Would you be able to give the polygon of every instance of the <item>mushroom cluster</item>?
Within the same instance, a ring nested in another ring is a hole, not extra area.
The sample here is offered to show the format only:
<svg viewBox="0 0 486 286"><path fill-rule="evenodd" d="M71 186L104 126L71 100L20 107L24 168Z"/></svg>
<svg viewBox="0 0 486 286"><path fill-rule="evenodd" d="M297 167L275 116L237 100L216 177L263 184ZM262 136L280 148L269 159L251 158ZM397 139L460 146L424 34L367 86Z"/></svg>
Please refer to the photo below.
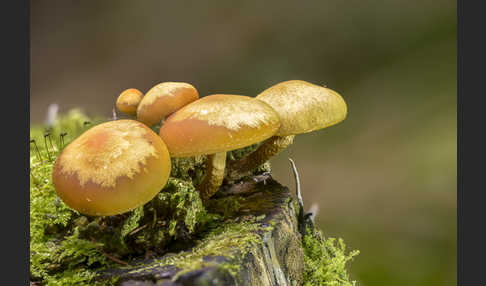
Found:
<svg viewBox="0 0 486 286"><path fill-rule="evenodd" d="M225 171L226 157L226 152L244 147L260 142L273 136L280 126L280 121L277 113L266 103L246 96L222 94L214 94L200 99L187 105L173 114L165 121L160 130L160 136L167 145L171 156L178 157L187 157L201 155L209 155L206 164L206 175L201 184L197 187L203 200L209 199L218 189L222 183Z"/></svg>
<svg viewBox="0 0 486 286"><path fill-rule="evenodd" d="M248 156L238 161L229 164L228 176L233 179L237 179L270 159L271 157L276 155L293 143L295 135L319 130L336 124L344 120L347 114L347 106L343 98L336 92L326 87L316 85L300 80L292 80L279 83L265 90L255 98L267 103L278 113L281 125L276 134L266 141L254 152Z"/></svg>
<svg viewBox="0 0 486 286"><path fill-rule="evenodd" d="M53 179L57 194L71 207L82 213L92 215L111 215L123 213L148 202L164 187L170 174L170 157L187 157L207 155L206 174L201 183L196 187L203 201L207 200L218 191L225 177L232 181L241 178L280 152L292 143L295 135L328 127L345 119L347 112L346 103L338 93L328 88L297 80L291 80L274 85L255 97L225 94L214 94L200 98L197 89L190 84L182 82L164 82L156 85L145 94L134 88L127 89L120 94L116 102L117 110L135 118L114 120L91 128L67 146L56 161ZM258 149L247 156L238 160L226 162L226 152L260 143ZM161 123L159 135L149 128Z"/></svg>

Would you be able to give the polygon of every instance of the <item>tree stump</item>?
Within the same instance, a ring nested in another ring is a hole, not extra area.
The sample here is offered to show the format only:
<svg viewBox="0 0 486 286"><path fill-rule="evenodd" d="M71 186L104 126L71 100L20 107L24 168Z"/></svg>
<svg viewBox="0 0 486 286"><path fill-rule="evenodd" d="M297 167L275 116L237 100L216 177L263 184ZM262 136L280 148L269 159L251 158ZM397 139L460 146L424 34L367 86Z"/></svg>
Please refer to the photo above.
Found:
<svg viewBox="0 0 486 286"><path fill-rule="evenodd" d="M234 210L228 222L230 230L233 224L237 230L219 234L210 241L202 239L195 242L177 254L170 253L160 257L138 261L129 266L104 271L98 279L119 277L115 285L128 286L156 285L163 286L213 285L300 285L304 268L304 257L299 229L298 206L290 194L289 189L272 179L268 172L244 180L219 191L213 198L208 208L213 212L226 213L232 203ZM252 236L256 239L247 239Z"/></svg>

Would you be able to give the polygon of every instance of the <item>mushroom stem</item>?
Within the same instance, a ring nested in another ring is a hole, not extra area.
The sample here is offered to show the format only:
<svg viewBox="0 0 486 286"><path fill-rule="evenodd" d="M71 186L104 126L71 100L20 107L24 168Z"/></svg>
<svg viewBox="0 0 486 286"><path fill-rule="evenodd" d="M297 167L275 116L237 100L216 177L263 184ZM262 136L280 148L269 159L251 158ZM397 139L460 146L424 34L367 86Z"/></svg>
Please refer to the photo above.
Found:
<svg viewBox="0 0 486 286"><path fill-rule="evenodd" d="M204 201L208 200L209 198L217 192L219 188L222 184L224 176L226 161L226 152L222 152L208 155L206 163L206 174L202 182L198 186L197 188L200 193L201 199Z"/></svg>
<svg viewBox="0 0 486 286"><path fill-rule="evenodd" d="M283 150L293 143L295 135L289 135L287 136L274 136L268 139L261 144L259 148L247 156L239 160L229 162L227 170L227 178L230 182L241 178L250 174L250 172L267 161L272 157L278 154Z"/></svg>

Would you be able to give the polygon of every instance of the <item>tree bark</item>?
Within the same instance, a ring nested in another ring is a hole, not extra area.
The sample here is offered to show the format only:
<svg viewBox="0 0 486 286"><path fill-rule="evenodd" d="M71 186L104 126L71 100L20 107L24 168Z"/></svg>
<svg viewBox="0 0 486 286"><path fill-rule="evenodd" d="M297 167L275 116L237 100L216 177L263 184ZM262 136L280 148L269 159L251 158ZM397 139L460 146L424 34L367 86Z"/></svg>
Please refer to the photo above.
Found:
<svg viewBox="0 0 486 286"><path fill-rule="evenodd" d="M293 286L301 284L304 267L304 257L301 245L301 235L299 231L298 210L298 205L291 196L288 188L281 185L277 182L267 173L252 177L235 185L223 187L210 201L223 200L237 196L244 197L244 203L238 209L235 216L244 217L252 216L262 218L258 223L262 228L253 232L261 237L261 243L252 244L250 249L243 254L237 247L229 247L223 250L223 255L219 256L203 257L204 261L211 262L209 266L185 271L172 265L161 266L157 263L165 257L142 261L137 265L104 271L100 278L120 277L116 285L127 286L156 285L160 286L215 285L285 285ZM222 266L233 264L239 266L236 273L232 273ZM185 273L177 275L181 270ZM190 252L192 248L185 251Z"/></svg>

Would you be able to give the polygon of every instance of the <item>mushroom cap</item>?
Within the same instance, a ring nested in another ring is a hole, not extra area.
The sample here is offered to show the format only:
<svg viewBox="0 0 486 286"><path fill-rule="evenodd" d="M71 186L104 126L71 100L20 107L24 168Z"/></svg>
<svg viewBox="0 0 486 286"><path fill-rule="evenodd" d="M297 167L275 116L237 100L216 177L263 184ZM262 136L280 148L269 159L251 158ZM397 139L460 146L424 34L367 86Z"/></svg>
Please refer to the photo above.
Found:
<svg viewBox="0 0 486 286"><path fill-rule="evenodd" d="M291 80L276 84L260 93L256 98L269 104L280 116L281 126L276 135L281 136L293 135L310 132L331 126L338 123L346 118L347 112L347 107L343 98L336 92L328 88L299 80Z"/></svg>
<svg viewBox="0 0 486 286"><path fill-rule="evenodd" d="M247 96L220 94L216 94L204 97L184 107L168 117L160 129L159 134L167 146L172 157L186 157L216 153L233 150L254 144L273 136L280 126L278 114L266 103Z"/></svg>
<svg viewBox="0 0 486 286"><path fill-rule="evenodd" d="M126 212L144 204L151 200L165 185L170 173L171 163L167 147L158 135L145 125L135 120L117 120L100 124L88 130L65 147L55 162L53 173L53 181L55 189L60 198L70 207L84 214L91 215L113 215Z"/></svg>
<svg viewBox="0 0 486 286"><path fill-rule="evenodd" d="M137 108L143 97L143 93L137 89L132 88L124 90L117 99L116 104L117 109L121 112L131 115L136 115L137 109Z"/></svg>
<svg viewBox="0 0 486 286"><path fill-rule="evenodd" d="M197 90L190 84L182 82L163 82L150 89L140 103L137 109L137 119L147 125L152 126L160 122L164 118L184 106L198 99L199 97Z"/></svg>

